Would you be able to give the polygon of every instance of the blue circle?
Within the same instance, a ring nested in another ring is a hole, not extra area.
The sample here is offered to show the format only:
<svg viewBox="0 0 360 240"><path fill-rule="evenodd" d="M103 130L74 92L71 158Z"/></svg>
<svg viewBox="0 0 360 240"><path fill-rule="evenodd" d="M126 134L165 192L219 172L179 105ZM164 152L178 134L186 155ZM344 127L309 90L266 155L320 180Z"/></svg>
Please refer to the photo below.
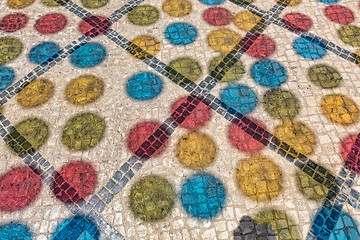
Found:
<svg viewBox="0 0 360 240"><path fill-rule="evenodd" d="M10 86L13 81L15 77L15 73L14 73L13 69L5 67L0 67L0 91L3 90L9 86Z"/></svg>
<svg viewBox="0 0 360 240"><path fill-rule="evenodd" d="M326 49L304 38L297 38L293 43L293 47L297 53L298 54L303 57L307 59L314 60L323 58L326 54L327 53Z"/></svg>
<svg viewBox="0 0 360 240"><path fill-rule="evenodd" d="M167 40L171 43L175 45L187 45L194 42L196 39L198 34L196 28L191 25L187 23L173 23L168 26L165 31L165 36Z"/></svg>
<svg viewBox="0 0 360 240"><path fill-rule="evenodd" d="M16 239L27 240L31 240L32 238L32 234L30 230L25 224L19 223L9 223L11 224L1 225L0 226L0 239L3 240L11 240Z"/></svg>
<svg viewBox="0 0 360 240"><path fill-rule="evenodd" d="M336 3L340 1L341 0L317 0L318 2L329 3Z"/></svg>
<svg viewBox="0 0 360 240"><path fill-rule="evenodd" d="M71 63L77 67L82 68L90 68L95 66L99 64L105 59L106 55L106 50L104 46L98 43L88 43L86 44L81 46L77 49L75 51L71 56L70 59Z"/></svg>
<svg viewBox="0 0 360 240"><path fill-rule="evenodd" d="M251 70L251 75L257 84L261 85L261 86L273 88L281 86L282 84L286 82L287 78L287 72L285 68L279 63L273 60L265 59L266 60L262 60L258 61L252 65Z"/></svg>
<svg viewBox="0 0 360 240"><path fill-rule="evenodd" d="M36 64L40 64L46 61L53 56L59 51L60 51L60 48L56 43L52 42L43 42L33 47L30 51L28 55L30 61Z"/></svg>
<svg viewBox="0 0 360 240"><path fill-rule="evenodd" d="M258 103L258 99L256 93L251 89L247 86L240 84L230 84L229 86L222 90L220 95L221 101L229 107L230 107L242 114L247 114L252 112L256 107Z"/></svg>
<svg viewBox="0 0 360 240"><path fill-rule="evenodd" d="M130 78L127 83L126 87L128 95L132 98L143 101L153 99L157 97L161 92L163 87L163 84L161 78L157 75L150 72L142 72L140 73L135 75Z"/></svg>
<svg viewBox="0 0 360 240"><path fill-rule="evenodd" d="M215 216L220 213L223 208L225 202L226 196L226 192L224 187L220 180L213 176L207 173L202 172L194 175L187 179L183 185L181 191L181 202L183 207L187 213L197 218L202 219L209 219Z"/></svg>
<svg viewBox="0 0 360 240"><path fill-rule="evenodd" d="M66 239L81 240L98 240L99 238L99 231L95 223L89 218L84 216L78 215L73 217L72 217L65 220L58 226L52 235L52 240L62 240Z"/></svg>
<svg viewBox="0 0 360 240"><path fill-rule="evenodd" d="M222 3L226 0L200 0L200 2L201 2L208 5L217 5Z"/></svg>

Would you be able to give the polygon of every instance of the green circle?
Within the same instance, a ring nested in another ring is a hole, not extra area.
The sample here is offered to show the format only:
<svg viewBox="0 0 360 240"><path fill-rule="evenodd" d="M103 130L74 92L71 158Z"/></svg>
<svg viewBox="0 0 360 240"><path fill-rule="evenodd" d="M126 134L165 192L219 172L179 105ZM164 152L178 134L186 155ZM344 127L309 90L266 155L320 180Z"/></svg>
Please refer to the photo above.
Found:
<svg viewBox="0 0 360 240"><path fill-rule="evenodd" d="M288 120L292 119L298 114L300 109L300 105L297 98L290 92L285 90L277 89L271 89L266 92L263 98L263 102L265 110L265 111L273 117L279 119L284 120Z"/></svg>
<svg viewBox="0 0 360 240"><path fill-rule="evenodd" d="M169 66L190 80L194 82L199 79L200 76L202 72L201 68L199 63L193 59L191 58L186 57L182 58L179 58L174 60L170 62Z"/></svg>
<svg viewBox="0 0 360 240"><path fill-rule="evenodd" d="M4 38L0 38L0 65L6 64L7 63L19 56L21 52L23 47L22 43L18 39L14 38L2 37Z"/></svg>
<svg viewBox="0 0 360 240"><path fill-rule="evenodd" d="M132 10L131 11L128 16L129 19L133 24L143 26L150 25L156 22L159 18L159 12L155 7L148 5L141 5L143 6L138 6L136 7Z"/></svg>
<svg viewBox="0 0 360 240"><path fill-rule="evenodd" d="M68 147L69 149L77 151L90 149L98 144L102 138L106 127L105 122L102 118L95 114L89 113L85 113L74 117L68 121L63 131L62 139L62 143Z"/></svg>
<svg viewBox="0 0 360 240"><path fill-rule="evenodd" d="M54 7L59 6L68 2L70 0L42 0L42 4L49 7Z"/></svg>
<svg viewBox="0 0 360 240"><path fill-rule="evenodd" d="M83 6L87 8L99 8L104 6L110 1L108 0L82 0Z"/></svg>
<svg viewBox="0 0 360 240"><path fill-rule="evenodd" d="M221 81L224 82L232 82L240 80L243 75L244 75L245 71L245 67L242 61L238 60L226 73L224 77L223 77ZM212 72L218 65L222 66L221 62L223 61L225 56L219 56L212 59L209 66L209 72Z"/></svg>
<svg viewBox="0 0 360 240"><path fill-rule="evenodd" d="M360 47L360 28L355 26L345 25L346 26L342 26L338 31L339 36L341 40L345 43L349 44L352 46L356 47Z"/></svg>
<svg viewBox="0 0 360 240"><path fill-rule="evenodd" d="M157 176L148 176L141 179L132 186L130 196L130 207L136 217L137 217L144 221L149 222L157 221L165 218L171 211L174 205L175 193L170 183L165 179L161 177Z"/></svg>
<svg viewBox="0 0 360 240"><path fill-rule="evenodd" d="M319 201L323 200L327 195L328 193L328 189L324 185L319 183L312 178L307 174L302 171L297 171L296 174L297 185L300 191L307 199Z"/></svg>
<svg viewBox="0 0 360 240"><path fill-rule="evenodd" d="M337 71L333 68L327 65L323 64L319 64L311 67L308 74L311 81L315 83L317 85L325 89L328 88L333 88L338 87L341 83L343 79L338 71Z"/></svg>

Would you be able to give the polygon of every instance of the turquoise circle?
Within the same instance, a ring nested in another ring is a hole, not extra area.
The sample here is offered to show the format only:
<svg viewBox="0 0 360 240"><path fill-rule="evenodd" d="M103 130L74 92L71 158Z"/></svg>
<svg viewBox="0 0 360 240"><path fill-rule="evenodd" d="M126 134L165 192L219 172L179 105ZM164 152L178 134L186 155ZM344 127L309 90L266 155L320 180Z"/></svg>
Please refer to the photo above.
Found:
<svg viewBox="0 0 360 240"><path fill-rule="evenodd" d="M287 78L288 78L286 69L279 63L273 60L265 59L266 60L261 60L254 63L251 68L250 73L251 71L251 76L255 81L258 84L265 87L275 88L281 86L282 84L286 82Z"/></svg>
<svg viewBox="0 0 360 240"><path fill-rule="evenodd" d="M171 24L166 28L165 33L164 33L167 40L171 43L175 45L187 45L194 42L196 39L198 34L196 28L188 23L180 22L179 23L175 23Z"/></svg>
<svg viewBox="0 0 360 240"><path fill-rule="evenodd" d="M329 3L336 3L340 1L341 0L317 0L318 2Z"/></svg>
<svg viewBox="0 0 360 240"><path fill-rule="evenodd" d="M60 48L56 43L52 42L43 42L33 47L30 51L28 55L30 61L36 64L40 64L48 60L53 60L51 57L55 55L59 50L60 52Z"/></svg>
<svg viewBox="0 0 360 240"><path fill-rule="evenodd" d="M98 43L88 43L83 45L76 49L74 53L71 55L70 60L73 65L80 68L90 68L98 65L105 59L106 55L106 50L104 46Z"/></svg>
<svg viewBox="0 0 360 240"><path fill-rule="evenodd" d="M209 219L214 217L220 213L225 203L226 197L226 193L225 189L223 185L219 179L212 175L207 173L201 172L191 176L186 180L181 189L181 194L180 196L182 205L186 212L191 215L197 218L202 219Z"/></svg>
<svg viewBox="0 0 360 240"><path fill-rule="evenodd" d="M326 54L327 53L326 49L304 38L297 38L293 43L293 47L294 49L297 53L298 54L303 57L310 60L314 60L323 58Z"/></svg>
<svg viewBox="0 0 360 240"><path fill-rule="evenodd" d="M13 69L6 67L0 67L0 91L5 89L12 84L13 81L15 77L15 73L14 73Z"/></svg>
<svg viewBox="0 0 360 240"><path fill-rule="evenodd" d="M0 239L3 240L12 240L16 239L27 240L31 240L32 238L32 234L30 230L25 224L19 223L11 223L4 225L0 225Z"/></svg>
<svg viewBox="0 0 360 240"><path fill-rule="evenodd" d="M100 234L98 229L95 223L88 217L86 217L81 215L77 215L75 216L67 219L62 222L56 229L52 235L51 239L54 240L62 240L66 239L79 240L98 240Z"/></svg>
<svg viewBox="0 0 360 240"><path fill-rule="evenodd" d="M258 103L258 99L256 93L251 89L248 86L240 84L230 84L229 86L222 90L220 95L221 101L229 107L230 107L242 114L247 114L252 112L256 107Z"/></svg>
<svg viewBox="0 0 360 240"><path fill-rule="evenodd" d="M129 79L127 83L126 88L128 94L131 98L142 101L150 100L156 98L161 92L163 87L163 83L160 77L157 75L153 73L149 72L142 72L137 74L136 74Z"/></svg>
<svg viewBox="0 0 360 240"><path fill-rule="evenodd" d="M224 2L226 0L200 0L200 2L201 2L208 5L218 5Z"/></svg>

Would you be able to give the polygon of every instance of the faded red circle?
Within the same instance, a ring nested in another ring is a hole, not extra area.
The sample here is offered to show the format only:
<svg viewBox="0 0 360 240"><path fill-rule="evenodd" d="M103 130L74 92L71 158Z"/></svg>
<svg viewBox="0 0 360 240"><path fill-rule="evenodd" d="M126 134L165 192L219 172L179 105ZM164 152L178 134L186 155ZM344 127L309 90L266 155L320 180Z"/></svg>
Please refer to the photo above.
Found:
<svg viewBox="0 0 360 240"><path fill-rule="evenodd" d="M246 51L247 54L255 58L261 59L266 58L273 54L274 53L276 48L275 43L272 39L265 35L260 35L255 41L251 47Z"/></svg>
<svg viewBox="0 0 360 240"><path fill-rule="evenodd" d="M286 15L285 15L283 19L284 20L284 24L291 29L297 31L308 31L312 27L313 23L311 19L307 16L303 14L299 13L290 13Z"/></svg>
<svg viewBox="0 0 360 240"><path fill-rule="evenodd" d="M52 13L44 16L37 20L35 24L35 28L39 33L46 34L51 34L56 33L64 29L67 23L67 19L64 15L56 13Z"/></svg>
<svg viewBox="0 0 360 240"><path fill-rule="evenodd" d="M227 25L231 22L233 17L232 15L227 9L219 7L213 7L215 8L210 8L206 10L203 14L203 17L206 22L211 25L216 26L222 26Z"/></svg>
<svg viewBox="0 0 360 240"><path fill-rule="evenodd" d="M212 116L212 113L210 109L207 105L202 102L200 102L197 106L193 106L195 105L190 103L191 107L197 107L187 116L183 116L186 117L184 121L180 123L181 122L177 122L180 126L191 130L196 130L206 125L210 120ZM186 107L179 109L178 108L183 104L189 103L188 102L187 97L183 97L179 99L174 103L173 104L171 108L171 113L173 114L182 115L184 109L188 108ZM177 108L178 110L176 113Z"/></svg>
<svg viewBox="0 0 360 240"><path fill-rule="evenodd" d="M162 125L158 123L150 121L147 121L136 124L130 131L127 140L128 147L132 153L139 157L147 156L152 157L156 156L162 152L165 148L167 144L168 135L162 130L158 128ZM150 136L150 142L148 140ZM142 148L141 146L144 144Z"/></svg>
<svg viewBox="0 0 360 240"><path fill-rule="evenodd" d="M41 181L41 177L35 173L30 167L26 166L23 166L12 169L0 177L0 211L12 212L20 210L26 207L32 203L36 198L40 192L42 184Z"/></svg>
<svg viewBox="0 0 360 240"><path fill-rule="evenodd" d="M327 18L336 23L343 24L348 24L353 22L355 18L353 13L349 8L338 5L333 5L325 8L325 14Z"/></svg>
<svg viewBox="0 0 360 240"><path fill-rule="evenodd" d="M354 145L357 138L357 134L352 134L354 135L350 135L341 141L340 149L340 153L342 158L345 162L347 161L347 157L348 155L351 151L353 145Z"/></svg>
<svg viewBox="0 0 360 240"><path fill-rule="evenodd" d="M110 22L107 18L100 16L90 16L82 21L79 26L79 30L83 35L93 37L97 36L101 34L102 34L109 29L111 23Z"/></svg>
<svg viewBox="0 0 360 240"><path fill-rule="evenodd" d="M0 29L5 32L14 32L21 29L25 27L28 22L28 18L25 14L17 13L13 13L15 14L11 14L4 16L0 22Z"/></svg>

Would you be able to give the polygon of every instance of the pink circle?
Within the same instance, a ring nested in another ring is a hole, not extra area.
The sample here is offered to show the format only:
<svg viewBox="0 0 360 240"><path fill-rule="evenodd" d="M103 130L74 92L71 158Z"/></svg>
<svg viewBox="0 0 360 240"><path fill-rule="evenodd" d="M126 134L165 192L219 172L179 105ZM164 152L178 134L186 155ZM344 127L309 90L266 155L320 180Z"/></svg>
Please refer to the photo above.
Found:
<svg viewBox="0 0 360 240"><path fill-rule="evenodd" d="M82 34L86 36L94 37L102 34L109 29L110 25L110 21L106 18L101 16L90 16L82 21L79 26L79 29Z"/></svg>
<svg viewBox="0 0 360 240"><path fill-rule="evenodd" d="M40 192L42 184L40 176L34 173L34 172L30 167L26 166L22 166L13 169L9 171L0 177L0 211L13 212L24 208L31 204L36 198Z"/></svg>
<svg viewBox="0 0 360 240"><path fill-rule="evenodd" d="M307 16L303 14L299 13L290 13L286 15L285 15L283 19L284 20L284 24L291 29L297 31L308 31L312 27L313 23L311 19Z"/></svg>
<svg viewBox="0 0 360 240"><path fill-rule="evenodd" d="M48 14L44 16L37 20L35 24L35 28L39 33L46 34L51 34L56 33L64 29L67 23L67 19L64 15L56 13L51 13L53 14Z"/></svg>
<svg viewBox="0 0 360 240"><path fill-rule="evenodd" d="M327 18L336 23L343 24L348 24L353 22L355 18L353 12L348 8L338 5L332 5L325 8L325 14Z"/></svg>
<svg viewBox="0 0 360 240"><path fill-rule="evenodd" d="M0 29L5 32L14 32L21 29L25 27L28 22L28 18L26 15L18 13L13 13L15 14L11 14L4 16L0 22Z"/></svg>
<svg viewBox="0 0 360 240"><path fill-rule="evenodd" d="M215 8L210 8L206 10L203 14L203 17L206 22L211 25L216 26L221 26L228 25L232 20L232 15L227 9L219 7L213 7Z"/></svg>
<svg viewBox="0 0 360 240"><path fill-rule="evenodd" d="M246 51L247 54L255 58L261 59L266 58L273 54L274 53L276 48L275 43L272 39L265 35L260 35L255 41L251 47Z"/></svg>

